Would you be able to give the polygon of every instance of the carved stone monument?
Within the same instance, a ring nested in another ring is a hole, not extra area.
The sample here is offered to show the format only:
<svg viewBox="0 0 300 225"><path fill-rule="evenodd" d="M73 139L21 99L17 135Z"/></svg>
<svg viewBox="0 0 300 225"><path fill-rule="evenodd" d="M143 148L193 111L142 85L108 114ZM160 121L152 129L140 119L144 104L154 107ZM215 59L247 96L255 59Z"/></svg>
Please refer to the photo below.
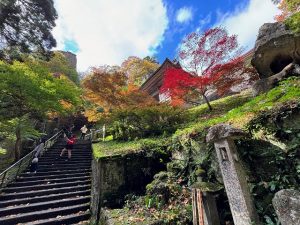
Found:
<svg viewBox="0 0 300 225"><path fill-rule="evenodd" d="M235 225L248 225L259 224L259 220L252 201L250 191L246 179L246 174L241 164L236 148L234 141L237 137L245 136L245 134L242 130L236 129L228 125L224 124L220 124L210 128L206 138L207 142L213 142L217 153L218 160L222 175L226 192L228 197L229 202L231 211Z"/></svg>

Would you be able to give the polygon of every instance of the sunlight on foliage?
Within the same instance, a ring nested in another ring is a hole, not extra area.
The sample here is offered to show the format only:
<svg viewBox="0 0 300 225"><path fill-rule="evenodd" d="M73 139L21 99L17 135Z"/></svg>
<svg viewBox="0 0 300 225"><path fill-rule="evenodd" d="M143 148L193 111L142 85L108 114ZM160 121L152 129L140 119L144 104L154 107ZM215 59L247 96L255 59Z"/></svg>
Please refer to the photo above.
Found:
<svg viewBox="0 0 300 225"><path fill-rule="evenodd" d="M98 142L100 143L93 144L93 153L95 157L96 158L100 158L115 155L120 155L139 151L143 150L146 146L163 144L168 141L167 140L166 138L160 138L154 138L142 139L135 141L128 141L124 142L112 141Z"/></svg>
<svg viewBox="0 0 300 225"><path fill-rule="evenodd" d="M267 93L256 97L246 103L237 99L242 95L232 96L212 102L212 104L220 105L219 112L217 109L217 116L207 114L208 110L207 106L202 105L193 109L189 110L190 116L196 120L191 123L185 129L176 131L176 136L190 133L199 132L208 127L214 125L218 123L230 123L237 127L242 128L257 114L261 111L265 110L269 110L287 101L300 101L300 79L292 77L280 83L280 86L273 89ZM237 104L241 104L241 106L237 105L230 110L230 108L226 108L224 103L228 102L230 106L231 103ZM249 100L249 92L244 98L244 100L248 98ZM196 114L199 118L194 118Z"/></svg>
<svg viewBox="0 0 300 225"><path fill-rule="evenodd" d="M2 154L6 154L7 151L4 149L0 147L0 156Z"/></svg>

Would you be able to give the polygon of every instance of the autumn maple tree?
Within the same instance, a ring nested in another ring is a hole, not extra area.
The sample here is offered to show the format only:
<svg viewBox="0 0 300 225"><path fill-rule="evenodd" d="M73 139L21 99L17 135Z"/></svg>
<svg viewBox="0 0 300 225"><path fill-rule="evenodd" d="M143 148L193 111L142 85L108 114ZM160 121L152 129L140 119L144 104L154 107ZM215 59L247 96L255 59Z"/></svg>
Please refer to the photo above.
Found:
<svg viewBox="0 0 300 225"><path fill-rule="evenodd" d="M237 36L233 35L229 35L225 29L216 27L218 28L209 29L201 35L199 32L193 32L186 37L181 44L179 52L179 58L184 70L171 68L166 71L164 82L160 91L163 93L167 93L170 95L173 104L182 104L185 102L195 104L199 104L199 97L203 97L208 106L211 111L212 108L207 97L207 92L211 86L217 89L219 95L223 95L235 85L239 84L244 81L251 80L251 76L252 70L246 68L242 57L238 57L241 50L239 47L237 40Z"/></svg>
<svg viewBox="0 0 300 225"><path fill-rule="evenodd" d="M128 84L126 75L119 66L112 67L110 66L101 66L103 67L93 68L90 74L83 79L82 84L84 91L85 99L92 103L93 106L86 110L86 114L90 121L97 121L99 114L105 115L109 114L112 110L116 109L120 109L132 106L139 105L140 107L149 105L154 104L154 99L147 94L139 90L139 88L133 84Z"/></svg>
<svg viewBox="0 0 300 225"><path fill-rule="evenodd" d="M126 75L128 78L128 82L129 84L133 84L139 86L141 85L145 76L152 74L159 66L158 62L154 59L150 57L146 57L142 59L138 57L134 56L130 56L123 62L121 66L122 70Z"/></svg>
<svg viewBox="0 0 300 225"><path fill-rule="evenodd" d="M272 1L276 4L278 4L278 8L281 10L281 14L275 17L277 21L284 21L285 19L293 14L298 12L300 8L300 4L299 0L274 0Z"/></svg>

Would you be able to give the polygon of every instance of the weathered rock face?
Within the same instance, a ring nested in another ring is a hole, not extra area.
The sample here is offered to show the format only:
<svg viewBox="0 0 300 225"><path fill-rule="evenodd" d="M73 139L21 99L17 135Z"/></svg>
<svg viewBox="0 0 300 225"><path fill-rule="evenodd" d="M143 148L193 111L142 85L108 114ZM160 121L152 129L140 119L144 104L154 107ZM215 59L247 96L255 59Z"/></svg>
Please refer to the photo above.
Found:
<svg viewBox="0 0 300 225"><path fill-rule="evenodd" d="M215 141L223 139L240 137L247 136L247 134L243 131L239 129L229 126L231 125L225 124L219 124L209 128L208 133L206 137L206 141L209 142L215 142Z"/></svg>
<svg viewBox="0 0 300 225"><path fill-rule="evenodd" d="M139 152L130 152L126 154L103 157L97 160L94 159L92 163L92 169L91 206L91 225L98 221L99 214L101 207L112 207L110 208L120 207L124 202L124 197L128 194L132 193L137 195L144 194L146 185L152 181L154 174L166 169L164 163L168 161L169 156L158 154L155 156L148 156L144 150ZM162 163L157 159L162 159Z"/></svg>
<svg viewBox="0 0 300 225"><path fill-rule="evenodd" d="M276 74L266 78L258 80L252 87L252 92L254 96L256 96L260 94L268 92L270 90L276 86L279 82L285 78L292 76L300 76L300 67L299 65L294 63L291 63L285 67L282 71Z"/></svg>
<svg viewBox="0 0 300 225"><path fill-rule="evenodd" d="M76 70L77 68L77 58L76 54L71 53L73 52L63 51L58 51L60 52L66 57L72 67L72 68Z"/></svg>
<svg viewBox="0 0 300 225"><path fill-rule="evenodd" d="M285 189L276 193L274 198L272 202L280 221L282 225L299 225L300 223L300 192L295 190L289 189Z"/></svg>
<svg viewBox="0 0 300 225"><path fill-rule="evenodd" d="M288 30L284 23L278 22L276 23L267 23L261 26L255 46L255 52L251 62L252 64L257 70L261 78L265 78L271 76L280 72L285 67L292 62L299 64L300 62L300 34L295 34L290 30Z"/></svg>

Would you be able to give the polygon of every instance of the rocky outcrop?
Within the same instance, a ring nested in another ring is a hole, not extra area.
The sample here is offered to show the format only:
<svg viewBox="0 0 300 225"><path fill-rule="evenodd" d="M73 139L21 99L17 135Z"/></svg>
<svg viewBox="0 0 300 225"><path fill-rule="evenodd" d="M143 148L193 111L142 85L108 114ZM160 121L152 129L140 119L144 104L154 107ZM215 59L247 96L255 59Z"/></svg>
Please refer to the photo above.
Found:
<svg viewBox="0 0 300 225"><path fill-rule="evenodd" d="M276 193L274 198L273 199L273 205L277 214L282 225L299 225L300 223L300 192L295 190L289 189L285 189Z"/></svg>
<svg viewBox="0 0 300 225"><path fill-rule="evenodd" d="M77 68L77 58L76 54L72 53L73 52L63 51L58 51L61 53L65 56L69 63L72 68L76 70Z"/></svg>
<svg viewBox="0 0 300 225"><path fill-rule="evenodd" d="M300 34L295 34L284 25L286 24L279 22L276 23L267 23L262 26L259 31L258 37L256 41L255 48L255 52L251 62L252 64L257 70L261 78L266 78L271 76L280 72L289 64L293 62L299 65L300 61Z"/></svg>
<svg viewBox="0 0 300 225"><path fill-rule="evenodd" d="M256 96L260 94L268 92L270 90L276 86L282 79L292 76L300 76L300 67L299 65L294 63L290 63L280 72L276 74L266 78L256 81L252 87L252 92L254 96Z"/></svg>

